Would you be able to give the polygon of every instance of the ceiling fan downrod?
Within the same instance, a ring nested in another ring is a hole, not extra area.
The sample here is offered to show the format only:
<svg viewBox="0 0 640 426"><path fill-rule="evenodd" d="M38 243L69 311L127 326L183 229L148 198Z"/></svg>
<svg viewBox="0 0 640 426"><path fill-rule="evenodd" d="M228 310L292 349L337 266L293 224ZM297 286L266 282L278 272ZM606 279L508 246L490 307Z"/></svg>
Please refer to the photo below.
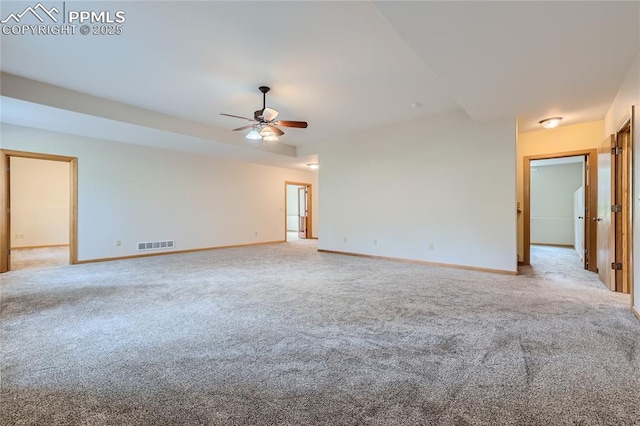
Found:
<svg viewBox="0 0 640 426"><path fill-rule="evenodd" d="M266 86L260 86L259 89L263 94L263 111L266 107L266 92L267 94L270 90L270 88Z"/></svg>
<svg viewBox="0 0 640 426"><path fill-rule="evenodd" d="M254 117L256 121L263 121L263 114L266 108L266 95L270 90L270 88L266 86L260 86L259 89L263 94L263 108L254 112Z"/></svg>

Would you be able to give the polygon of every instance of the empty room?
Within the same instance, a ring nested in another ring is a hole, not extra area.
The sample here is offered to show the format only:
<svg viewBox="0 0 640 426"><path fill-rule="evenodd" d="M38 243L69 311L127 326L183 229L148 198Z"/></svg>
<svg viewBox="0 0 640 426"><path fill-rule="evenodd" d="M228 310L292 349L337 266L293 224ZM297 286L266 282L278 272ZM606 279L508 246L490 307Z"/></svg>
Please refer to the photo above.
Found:
<svg viewBox="0 0 640 426"><path fill-rule="evenodd" d="M619 1L532 2L236 1L91 2L87 1L4 1L0 3L0 157L0 425L637 425L640 421L640 291L634 277L640 269L640 118L640 3Z"/></svg>

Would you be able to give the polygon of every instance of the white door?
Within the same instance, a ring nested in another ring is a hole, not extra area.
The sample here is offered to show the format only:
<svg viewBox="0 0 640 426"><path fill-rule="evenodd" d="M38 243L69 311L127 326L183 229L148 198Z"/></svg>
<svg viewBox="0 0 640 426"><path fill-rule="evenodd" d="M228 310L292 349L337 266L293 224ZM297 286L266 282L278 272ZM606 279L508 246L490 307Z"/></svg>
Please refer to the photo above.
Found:
<svg viewBox="0 0 640 426"><path fill-rule="evenodd" d="M574 194L574 247L583 263L584 261L584 188L582 185Z"/></svg>
<svg viewBox="0 0 640 426"><path fill-rule="evenodd" d="M298 189L298 208L299 222L298 235L300 239L306 239L308 235L307 236L308 220L308 204L307 199L308 195L307 186L300 186Z"/></svg>

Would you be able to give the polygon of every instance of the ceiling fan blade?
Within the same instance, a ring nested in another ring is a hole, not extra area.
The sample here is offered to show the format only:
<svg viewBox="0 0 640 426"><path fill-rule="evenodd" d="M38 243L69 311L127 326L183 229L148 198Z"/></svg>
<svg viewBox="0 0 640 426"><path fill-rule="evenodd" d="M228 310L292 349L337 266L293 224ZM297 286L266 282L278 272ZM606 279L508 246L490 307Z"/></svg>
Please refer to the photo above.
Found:
<svg viewBox="0 0 640 426"><path fill-rule="evenodd" d="M247 125L233 129L231 130L235 131L238 131L254 127L254 125L252 124L248 124L250 125Z"/></svg>
<svg viewBox="0 0 640 426"><path fill-rule="evenodd" d="M241 116L233 115L232 114L220 113L220 115L227 116L231 117L238 118L250 121L255 121L253 119Z"/></svg>
<svg viewBox="0 0 640 426"><path fill-rule="evenodd" d="M308 127L308 123L303 121L295 121L281 120L275 123L272 123L279 126L301 128L306 128Z"/></svg>
<svg viewBox="0 0 640 426"><path fill-rule="evenodd" d="M277 117L279 113L277 110L270 108L265 108L262 113L263 119L268 122L273 120Z"/></svg>

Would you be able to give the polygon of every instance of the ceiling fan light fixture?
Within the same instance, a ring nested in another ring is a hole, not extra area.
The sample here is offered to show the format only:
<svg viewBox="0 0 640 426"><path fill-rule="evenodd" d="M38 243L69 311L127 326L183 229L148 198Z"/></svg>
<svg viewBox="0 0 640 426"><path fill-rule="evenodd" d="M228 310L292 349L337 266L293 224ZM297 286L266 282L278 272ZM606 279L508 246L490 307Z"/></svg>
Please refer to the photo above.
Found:
<svg viewBox="0 0 640 426"><path fill-rule="evenodd" d="M276 136L272 131L272 133L266 136L263 136L263 140L267 142L275 142L279 140L278 136Z"/></svg>
<svg viewBox="0 0 640 426"><path fill-rule="evenodd" d="M246 136L246 138L252 140L258 140L262 139L262 137L258 131L254 129L253 128Z"/></svg>
<svg viewBox="0 0 640 426"><path fill-rule="evenodd" d="M275 133L269 126L265 126L259 133L262 137L275 136Z"/></svg>
<svg viewBox="0 0 640 426"><path fill-rule="evenodd" d="M540 124L546 129L551 129L557 127L562 119L562 117L552 117L540 121L539 124Z"/></svg>

